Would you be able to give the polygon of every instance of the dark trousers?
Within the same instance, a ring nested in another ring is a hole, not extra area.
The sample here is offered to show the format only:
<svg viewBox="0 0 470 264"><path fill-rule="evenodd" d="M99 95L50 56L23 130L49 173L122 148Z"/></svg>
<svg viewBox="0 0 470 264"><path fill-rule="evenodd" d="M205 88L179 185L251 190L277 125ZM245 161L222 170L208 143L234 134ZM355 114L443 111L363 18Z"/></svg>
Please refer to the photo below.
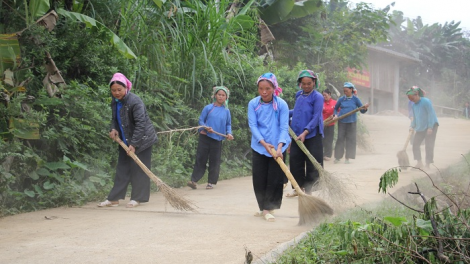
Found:
<svg viewBox="0 0 470 264"><path fill-rule="evenodd" d="M415 135L412 146L413 150L414 160L421 161L422 159L420 146L423 140L425 141L425 145L426 161L427 164L434 163L433 159L434 157L434 149L437 131L438 129L438 125L436 124L433 128L433 132L429 135L427 134L427 130L419 132L416 132Z"/></svg>
<svg viewBox="0 0 470 264"><path fill-rule="evenodd" d="M305 153L299 147L296 142L292 142L290 153L290 170L296 181L301 188L304 188L307 193L309 193L312 191L312 187L319 177L319 173L314 166ZM307 139L303 142L305 146L310 153L315 159L319 163L323 166L323 150L322 135L318 134L310 139Z"/></svg>
<svg viewBox="0 0 470 264"><path fill-rule="evenodd" d="M324 127L323 149L323 155L326 157L331 158L332 156L333 151L333 147L334 133L335 125L331 125L333 126L328 126Z"/></svg>
<svg viewBox="0 0 470 264"><path fill-rule="evenodd" d="M252 178L255 195L260 211L265 210L271 210L278 209L281 207L283 191L283 183L284 173L278 163L271 157L262 155L255 151L253 151L252 164ZM285 158L285 153L282 154Z"/></svg>
<svg viewBox="0 0 470 264"><path fill-rule="evenodd" d="M204 176L207 166L207 162L209 159L209 164L208 183L217 184L219 178L221 161L222 141L218 141L200 133L199 137L195 163L191 177L191 181L197 182Z"/></svg>
<svg viewBox="0 0 470 264"><path fill-rule="evenodd" d="M356 128L357 122L349 123L344 123L338 122L338 132L334 155L337 160L341 159L346 152L345 157L347 159L355 159L356 153Z"/></svg>
<svg viewBox="0 0 470 264"><path fill-rule="evenodd" d="M120 199L124 199L126 194L129 183L131 184L132 188L130 199L140 202L148 202L150 194L150 179L146 174L131 157L127 155L126 151L120 146L119 149L118 163L116 169L116 173L114 181L114 185L107 198L110 201L116 201ZM150 170L151 168L151 161L152 147L150 147L136 154L142 163Z"/></svg>

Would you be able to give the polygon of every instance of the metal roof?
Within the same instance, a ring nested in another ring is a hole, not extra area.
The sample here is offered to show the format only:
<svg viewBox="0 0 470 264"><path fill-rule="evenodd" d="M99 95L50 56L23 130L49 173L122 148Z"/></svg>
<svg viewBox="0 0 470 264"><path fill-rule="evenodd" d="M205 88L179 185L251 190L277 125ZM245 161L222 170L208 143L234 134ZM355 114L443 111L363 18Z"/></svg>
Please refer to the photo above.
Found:
<svg viewBox="0 0 470 264"><path fill-rule="evenodd" d="M396 57L402 60L406 60L414 62L420 62L422 61L418 59L408 55L401 53L388 49L382 47L376 46L367 45L367 48L370 50L375 51L380 53L384 53L391 56Z"/></svg>

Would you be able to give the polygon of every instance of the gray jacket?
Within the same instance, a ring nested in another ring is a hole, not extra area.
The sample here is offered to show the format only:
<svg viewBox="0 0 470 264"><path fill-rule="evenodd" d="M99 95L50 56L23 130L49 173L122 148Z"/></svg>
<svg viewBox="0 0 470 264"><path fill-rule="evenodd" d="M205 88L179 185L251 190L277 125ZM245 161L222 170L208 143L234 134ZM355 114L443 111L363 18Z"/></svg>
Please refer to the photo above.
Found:
<svg viewBox="0 0 470 264"><path fill-rule="evenodd" d="M123 131L128 144L134 146L136 154L146 149L157 142L157 136L154 128L145 108L145 106L141 99L136 95L130 92L121 100L123 105L120 111L121 122ZM111 106L112 112L111 130L114 129L118 131L121 138L122 139L121 131L118 124L116 112L117 108L117 103L113 97L112 100Z"/></svg>

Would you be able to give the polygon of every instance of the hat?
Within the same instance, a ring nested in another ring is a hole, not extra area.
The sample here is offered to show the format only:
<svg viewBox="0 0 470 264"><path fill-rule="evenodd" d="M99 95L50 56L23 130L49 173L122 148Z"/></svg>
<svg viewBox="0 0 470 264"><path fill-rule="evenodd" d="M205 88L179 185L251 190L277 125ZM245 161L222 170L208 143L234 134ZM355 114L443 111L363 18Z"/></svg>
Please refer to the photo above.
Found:
<svg viewBox="0 0 470 264"><path fill-rule="evenodd" d="M297 80L297 82L300 88L301 79L305 77L307 77L312 78L315 82L315 89L319 89L318 88L320 84L320 80L319 82L318 77L312 70L308 70L309 69L305 70L301 70L299 73Z"/></svg>

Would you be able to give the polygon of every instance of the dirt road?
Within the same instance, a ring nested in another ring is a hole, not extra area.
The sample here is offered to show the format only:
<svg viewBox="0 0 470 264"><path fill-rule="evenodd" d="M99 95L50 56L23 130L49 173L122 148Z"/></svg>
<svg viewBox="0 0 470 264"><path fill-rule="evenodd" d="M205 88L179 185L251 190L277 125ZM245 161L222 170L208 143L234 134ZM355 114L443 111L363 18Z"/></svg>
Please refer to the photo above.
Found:
<svg viewBox="0 0 470 264"><path fill-rule="evenodd" d="M263 263L283 244L294 239L312 228L298 225L297 198L284 198L281 210L276 212L276 222L270 223L252 215L257 209L250 176L220 182L213 190L205 190L201 184L197 190L190 190L188 186L177 191L194 201L199 207L199 214L177 212L164 202L163 196L159 193L153 193L149 203L133 209L125 209L125 202L121 201L121 206L112 208L97 208L94 202L81 207L67 208L58 208L13 216L0 219L0 263L217 263L244 263L245 247L252 251L258 263ZM331 161L325 163L325 168L331 172L337 172L348 180L357 184L353 191L357 196L356 203L361 204L381 200L385 195L377 193L379 176L386 170L397 165L396 152L402 149L408 132L409 120L403 116L366 115L362 117L369 130L373 151L360 151L352 164L335 164ZM435 156L435 166L443 169L461 159L461 155L470 151L470 122L462 119L440 118L440 125L437 137ZM407 184L423 174L415 170L401 174L398 187ZM411 148L408 148L408 154L412 160Z"/></svg>

